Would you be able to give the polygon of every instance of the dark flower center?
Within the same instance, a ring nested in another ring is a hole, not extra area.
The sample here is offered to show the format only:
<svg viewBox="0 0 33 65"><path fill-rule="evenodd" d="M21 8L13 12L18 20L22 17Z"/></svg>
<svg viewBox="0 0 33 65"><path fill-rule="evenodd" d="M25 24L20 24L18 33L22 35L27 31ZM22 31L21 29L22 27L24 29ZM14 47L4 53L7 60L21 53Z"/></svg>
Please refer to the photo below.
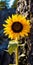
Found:
<svg viewBox="0 0 33 65"><path fill-rule="evenodd" d="M12 24L12 28L13 32L18 33L22 31L23 27L23 25L19 22L15 22Z"/></svg>

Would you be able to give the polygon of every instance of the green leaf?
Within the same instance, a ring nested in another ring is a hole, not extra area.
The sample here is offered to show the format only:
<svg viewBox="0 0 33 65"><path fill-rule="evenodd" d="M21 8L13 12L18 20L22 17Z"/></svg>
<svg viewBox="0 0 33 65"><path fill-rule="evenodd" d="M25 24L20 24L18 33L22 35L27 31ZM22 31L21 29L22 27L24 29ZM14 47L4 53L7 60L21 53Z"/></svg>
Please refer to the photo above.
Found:
<svg viewBox="0 0 33 65"><path fill-rule="evenodd" d="M8 49L9 54L12 54L15 50L17 48L17 44L10 44L9 48Z"/></svg>

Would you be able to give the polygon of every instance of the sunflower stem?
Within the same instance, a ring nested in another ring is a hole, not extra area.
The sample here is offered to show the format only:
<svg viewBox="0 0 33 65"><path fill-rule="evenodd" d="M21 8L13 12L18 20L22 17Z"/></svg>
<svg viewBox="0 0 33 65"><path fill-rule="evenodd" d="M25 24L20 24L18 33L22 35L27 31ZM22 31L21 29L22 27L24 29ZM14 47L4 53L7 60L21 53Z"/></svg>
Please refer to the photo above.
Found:
<svg viewBox="0 0 33 65"><path fill-rule="evenodd" d="M18 65L18 47L17 45L16 51L15 55L16 53L16 65Z"/></svg>

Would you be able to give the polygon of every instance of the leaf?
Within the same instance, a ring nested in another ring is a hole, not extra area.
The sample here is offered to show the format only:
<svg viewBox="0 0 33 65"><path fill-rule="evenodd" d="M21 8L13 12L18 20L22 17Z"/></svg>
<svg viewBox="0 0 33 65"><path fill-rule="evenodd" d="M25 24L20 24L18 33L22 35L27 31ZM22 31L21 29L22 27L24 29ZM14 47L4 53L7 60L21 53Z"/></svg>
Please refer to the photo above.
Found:
<svg viewBox="0 0 33 65"><path fill-rule="evenodd" d="M17 44L10 44L9 48L8 49L9 54L12 54L15 50L17 48Z"/></svg>

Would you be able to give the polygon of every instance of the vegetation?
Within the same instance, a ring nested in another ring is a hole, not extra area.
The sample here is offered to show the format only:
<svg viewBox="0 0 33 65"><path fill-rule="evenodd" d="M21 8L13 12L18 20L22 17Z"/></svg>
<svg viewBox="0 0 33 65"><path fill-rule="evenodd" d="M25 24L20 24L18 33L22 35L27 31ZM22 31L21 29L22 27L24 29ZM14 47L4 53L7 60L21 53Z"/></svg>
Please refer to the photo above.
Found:
<svg viewBox="0 0 33 65"><path fill-rule="evenodd" d="M16 8L17 6L17 1L19 0L15 0L13 6L12 4L12 8Z"/></svg>

